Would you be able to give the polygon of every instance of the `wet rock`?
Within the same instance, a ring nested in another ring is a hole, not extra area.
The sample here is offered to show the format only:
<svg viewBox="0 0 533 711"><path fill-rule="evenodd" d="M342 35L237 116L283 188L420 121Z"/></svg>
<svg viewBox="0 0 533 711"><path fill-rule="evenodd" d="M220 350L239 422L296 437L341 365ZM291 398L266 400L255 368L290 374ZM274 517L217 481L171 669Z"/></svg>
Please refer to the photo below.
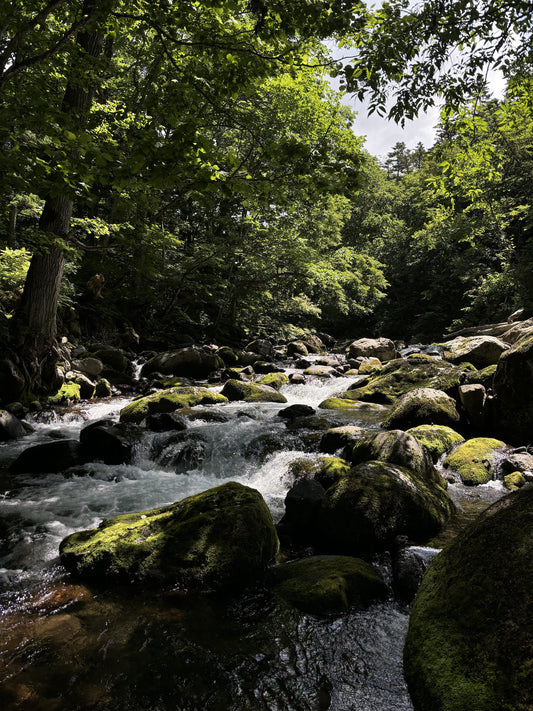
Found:
<svg viewBox="0 0 533 711"><path fill-rule="evenodd" d="M224 364L228 366L236 365L238 362L238 356L235 351L231 347L223 346L216 351L216 355L223 360Z"/></svg>
<svg viewBox="0 0 533 711"><path fill-rule="evenodd" d="M501 462L501 467L503 471L507 473L515 471L525 472L529 471L533 472L533 455L526 451L522 452L515 452L503 458Z"/></svg>
<svg viewBox="0 0 533 711"><path fill-rule="evenodd" d="M515 491L520 488L526 484L526 480L523 473L519 471L516 471L506 475L503 479L505 488L511 491Z"/></svg>
<svg viewBox="0 0 533 711"><path fill-rule="evenodd" d="M307 346L301 341L294 341L287 344L287 352L288 356L307 356L309 352Z"/></svg>
<svg viewBox="0 0 533 711"><path fill-rule="evenodd" d="M129 429L119 425L97 422L84 427L80 433L80 441L83 447L83 458L85 462L101 461L109 465L131 463L134 442L140 438L140 432L134 433Z"/></svg>
<svg viewBox="0 0 533 711"><path fill-rule="evenodd" d="M95 392L95 383L91 380L85 375L81 373L75 373L69 372L66 377L67 382L73 382L80 386L80 399L90 399L94 396Z"/></svg>
<svg viewBox="0 0 533 711"><path fill-rule="evenodd" d="M390 411L382 426L387 429L400 429L404 430L424 424L445 425L453 428L461 421L456 406L455 400L442 391L431 388L419 388L410 391L400 398Z"/></svg>
<svg viewBox="0 0 533 711"><path fill-rule="evenodd" d="M195 378L203 378L208 376L212 372L224 367L224 361L216 353L196 347L189 347L173 351L166 352L156 355L143 365L141 372L142 377L146 377L155 372L159 372L166 375L171 375Z"/></svg>
<svg viewBox="0 0 533 711"><path fill-rule="evenodd" d="M295 363L295 367L300 369L304 369L308 368L312 366L312 362L309 360L305 358L299 358Z"/></svg>
<svg viewBox="0 0 533 711"><path fill-rule="evenodd" d="M288 421L287 424L287 429L291 431L296 431L306 429L308 430L321 431L330 429L332 424L331 420L325 417L321 417L314 415L309 416L298 417Z"/></svg>
<svg viewBox="0 0 533 711"><path fill-rule="evenodd" d="M17 439L26 435L27 433L26 429L20 420L8 411L0 409L0 441L5 441Z"/></svg>
<svg viewBox="0 0 533 711"><path fill-rule="evenodd" d="M131 366L130 360L126 357L125 353L122 349L106 346L93 353L93 357L101 361L106 366L119 373L125 373Z"/></svg>
<svg viewBox="0 0 533 711"><path fill-rule="evenodd" d="M328 365L316 365L312 365L306 368L303 375L306 375L325 378L338 377L339 373L335 367Z"/></svg>
<svg viewBox="0 0 533 711"><path fill-rule="evenodd" d="M97 378L102 372L104 366L101 360L93 357L86 357L81 359L74 359L71 364L73 369L78 371L91 378Z"/></svg>
<svg viewBox="0 0 533 711"><path fill-rule="evenodd" d="M363 436L365 432L362 428L354 426L333 427L326 431L322 437L320 443L320 450L327 453L338 453L346 459L351 456L354 444Z"/></svg>
<svg viewBox="0 0 533 711"><path fill-rule="evenodd" d="M273 363L260 360L256 360L253 364L253 368L256 373L261 374L273 374L279 372L279 366Z"/></svg>
<svg viewBox="0 0 533 711"><path fill-rule="evenodd" d="M278 412L278 416L288 420L292 420L298 417L303 417L313 415L315 414L315 409L309 405L301 404L295 404L283 409Z"/></svg>
<svg viewBox="0 0 533 711"><path fill-rule="evenodd" d="M317 530L321 547L329 552L353 554L382 550L393 547L397 536L404 535L414 542L424 542L437 533L455 510L454 504L441 486L420 477L408 469L384 462L372 461L360 464L353 468L326 492L320 508Z"/></svg>
<svg viewBox="0 0 533 711"><path fill-rule="evenodd" d="M96 383L95 387L94 396L98 398L102 398L111 397L113 393L111 385L106 378L100 378Z"/></svg>
<svg viewBox="0 0 533 711"><path fill-rule="evenodd" d="M12 464L10 470L15 473L28 473L32 474L45 473L57 473L62 472L71 467L84 463L84 454L82 446L79 441L70 439L68 440L59 440L33 446L23 451Z"/></svg>
<svg viewBox="0 0 533 711"><path fill-rule="evenodd" d="M474 430L482 430L487 418L485 406L486 396L486 391L484 386L479 383L477 384L468 384L459 386L459 399L466 413L468 421Z"/></svg>
<svg viewBox="0 0 533 711"><path fill-rule="evenodd" d="M304 375L299 373L292 373L289 375L289 379L292 384L303 384L307 381Z"/></svg>
<svg viewBox="0 0 533 711"><path fill-rule="evenodd" d="M371 374L382 369L382 365L381 361L378 358L372 357L368 357L359 359L358 374Z"/></svg>
<svg viewBox="0 0 533 711"><path fill-rule="evenodd" d="M152 447L151 454L161 466L172 468L176 474L181 474L191 470L200 468L207 455L209 449L209 445L201 433L189 430L173 433L166 437L160 437L152 442Z"/></svg>
<svg viewBox="0 0 533 711"><path fill-rule="evenodd" d="M415 708L421 711L462 711L466 709L478 711L533 709L531 622L533 618L533 547L531 543L533 536L533 488L523 488L494 504L439 554L429 566L414 602L404 653L405 673Z"/></svg>
<svg viewBox="0 0 533 711"><path fill-rule="evenodd" d="M452 454L446 457L443 463L444 467L457 473L460 477L463 484L470 486L484 484L496 477L498 455L503 453L506 446L504 442L491 438L473 438L459 445Z"/></svg>
<svg viewBox="0 0 533 711"><path fill-rule="evenodd" d="M351 343L349 347L348 357L354 359L361 356L366 358L370 357L374 357L382 361L388 361L397 357L396 348L392 340L385 338L372 339L368 338L362 338Z"/></svg>
<svg viewBox="0 0 533 711"><path fill-rule="evenodd" d="M456 432L452 428L441 425L421 425L407 430L407 434L412 435L429 453L434 463L438 461L442 455L453 449L453 447L465 441L464 437Z"/></svg>
<svg viewBox="0 0 533 711"><path fill-rule="evenodd" d="M394 555L392 563L393 581L393 586L395 594L398 598L408 603L412 602L421 584L424 574L433 558L441 551L437 549L416 547L415 546L403 548Z"/></svg>
<svg viewBox="0 0 533 711"><path fill-rule="evenodd" d="M266 339L256 339L247 345L245 349L246 351L261 355L262 356L272 356L273 352L273 346L271 342Z"/></svg>
<svg viewBox="0 0 533 711"><path fill-rule="evenodd" d="M180 431L187 429L187 425L184 418L173 413L159 413L157 414L149 415L146 419L146 426L148 430L155 432Z"/></svg>
<svg viewBox="0 0 533 711"><path fill-rule="evenodd" d="M227 398L207 388L188 386L171 388L142 397L136 399L120 411L120 421L139 423L149 415L158 413L173 412L181 408L190 407L195 405L214 404L227 402Z"/></svg>
<svg viewBox="0 0 533 711"><path fill-rule="evenodd" d="M142 581L192 588L223 590L241 587L260 577L278 550L278 540L269 511L259 492L243 485L231 482L165 507L143 512L123 515L103 522L99 528L75 533L63 540L60 546L61 563L72 573L86 580L137 582Z"/></svg>
<svg viewBox="0 0 533 711"><path fill-rule="evenodd" d="M319 482L313 479L299 478L288 492L285 498L285 513L280 522L281 530L289 532L292 537L298 540L307 540L314 535L314 530L320 506L325 494L325 489Z"/></svg>
<svg viewBox="0 0 533 711"><path fill-rule="evenodd" d="M325 615L342 612L351 608L362 609L387 596L388 589L379 572L370 564L360 559L344 556L314 556L275 567L271 572L271 579L274 591L285 600L302 611L318 615Z"/></svg>
<svg viewBox="0 0 533 711"><path fill-rule="evenodd" d="M220 394L231 401L242 400L248 402L287 402L285 396L278 392L272 387L255 383L246 383L235 380L227 380Z"/></svg>

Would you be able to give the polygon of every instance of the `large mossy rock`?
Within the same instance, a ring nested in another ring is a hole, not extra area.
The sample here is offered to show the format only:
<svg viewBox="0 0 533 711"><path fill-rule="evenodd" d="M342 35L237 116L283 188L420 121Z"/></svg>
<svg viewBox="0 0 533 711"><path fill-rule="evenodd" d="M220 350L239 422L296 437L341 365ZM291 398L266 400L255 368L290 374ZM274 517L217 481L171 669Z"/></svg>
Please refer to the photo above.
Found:
<svg viewBox="0 0 533 711"><path fill-rule="evenodd" d="M380 573L370 564L360 559L346 556L315 556L306 559L290 562L273 569L271 574L274 591L285 600L304 612L320 615L346 611L351 608L362 609L387 596L388 589Z"/></svg>
<svg viewBox="0 0 533 711"><path fill-rule="evenodd" d="M417 475L408 469L384 462L370 461L358 465L327 490L321 505L318 526L321 545L331 552L351 554L383 550L392 547L397 536L406 536L414 542L423 542L439 531L454 511L454 504L442 487Z"/></svg>
<svg viewBox="0 0 533 711"><path fill-rule="evenodd" d="M200 378L207 377L211 372L224 367L224 361L219 355L210 351L206 351L200 348L191 346L174 351L166 352L157 355L150 359L143 367L140 374L145 377L152 373L157 372L167 375L171 375L195 378Z"/></svg>
<svg viewBox="0 0 533 711"><path fill-rule="evenodd" d="M454 394L460 384L462 370L456 366L444 361L434 360L415 364L403 359L397 359L387 364L379 374L361 383L355 383L342 397L356 400L360 400L385 404L392 404L401 396L408 392L417 388L433 388L441 390L448 394Z"/></svg>
<svg viewBox="0 0 533 711"><path fill-rule="evenodd" d="M289 379L288 376L281 372L273 372L262 376L259 380L258 378L257 384L266 385L275 389L279 391L283 386L289 383Z"/></svg>
<svg viewBox="0 0 533 711"><path fill-rule="evenodd" d="M125 422L140 423L143 419L152 414L173 412L179 409L191 407L198 405L218 404L228 402L227 398L207 388L191 386L169 388L147 396L138 398L123 408L120 412L120 421Z"/></svg>
<svg viewBox="0 0 533 711"><path fill-rule="evenodd" d="M460 416L457 409L455 400L449 396L444 391L431 388L417 388L407 393L400 398L391 409L383 423L383 427L387 429L401 429L406 430L422 424L431 424L455 427L460 421Z"/></svg>
<svg viewBox="0 0 533 711"><path fill-rule="evenodd" d="M370 433L358 440L354 445L351 455L351 461L355 464L372 460L391 463L410 470L422 478L440 485L444 485L444 481L435 468L429 454L413 436L401 430L393 430L388 432Z"/></svg>
<svg viewBox="0 0 533 711"><path fill-rule="evenodd" d="M221 395L231 401L260 402L272 402L287 403L287 398L271 386L255 383L249 383L231 379L224 384Z"/></svg>
<svg viewBox="0 0 533 711"><path fill-rule="evenodd" d="M444 344L444 357L454 363L467 362L481 369L497 363L500 357L509 347L508 345L496 337L488 335L470 337L460 336Z"/></svg>
<svg viewBox="0 0 533 711"><path fill-rule="evenodd" d="M492 506L475 522L461 533L430 565L414 602L404 654L405 672L416 711L530 711L533 707L533 653L532 638L533 602L533 488L527 488L507 496Z"/></svg>
<svg viewBox="0 0 533 711"><path fill-rule="evenodd" d="M443 462L444 467L457 473L460 477L463 484L470 486L484 484L493 479L496 471L497 455L502 453L506 446L504 442L493 438L473 438L459 445Z"/></svg>
<svg viewBox="0 0 533 711"><path fill-rule="evenodd" d="M246 585L261 575L278 550L278 540L269 510L258 491L237 483L231 482L162 508L119 516L102 522L97 529L77 532L64 539L60 546L61 563L72 573L89 581L141 581L161 583L193 588L222 590Z"/></svg>
<svg viewBox="0 0 533 711"><path fill-rule="evenodd" d="M513 444L525 444L530 442L533 429L533 334L522 338L501 356L494 378L494 389L495 397L493 405L493 415L494 421L493 430L495 435Z"/></svg>
<svg viewBox="0 0 533 711"><path fill-rule="evenodd" d="M433 462L437 462L442 455L452 450L453 447L465 441L464 437L451 428L443 425L420 425L417 427L407 430L407 434L411 435L424 447L431 457Z"/></svg>

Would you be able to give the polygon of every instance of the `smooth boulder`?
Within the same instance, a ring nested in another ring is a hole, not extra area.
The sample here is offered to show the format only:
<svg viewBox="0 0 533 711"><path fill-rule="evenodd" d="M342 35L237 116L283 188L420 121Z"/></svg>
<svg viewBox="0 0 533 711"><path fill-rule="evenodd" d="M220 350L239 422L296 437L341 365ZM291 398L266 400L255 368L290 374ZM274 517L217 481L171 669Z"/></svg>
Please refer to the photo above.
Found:
<svg viewBox="0 0 533 711"><path fill-rule="evenodd" d="M493 438L485 438L481 437L471 439L461 444L449 455L445 459L443 463L444 467L458 474L463 484L470 486L485 484L496 476L498 455L503 453L506 446L504 442Z"/></svg>
<svg viewBox="0 0 533 711"><path fill-rule="evenodd" d="M142 367L141 374L144 378L156 372L168 375L196 378L200 378L207 377L211 372L224 367L224 361L218 354L192 346L172 351L161 353L153 357Z"/></svg>
<svg viewBox="0 0 533 711"><path fill-rule="evenodd" d="M523 711L533 708L533 649L532 645L533 589L533 488L524 488L507 496L492 506L464 531L434 559L424 577L413 606L404 653L404 666L409 689L416 711Z"/></svg>
<svg viewBox="0 0 533 711"><path fill-rule="evenodd" d="M442 391L432 388L418 388L403 395L392 408L383 423L383 427L387 429L401 429L406 430L424 424L442 425L452 427L457 425L460 421L460 416L457 409L455 400Z"/></svg>
<svg viewBox="0 0 533 711"><path fill-rule="evenodd" d="M231 379L226 382L220 394L231 401L260 402L270 402L287 403L287 398L271 386L255 383L249 383Z"/></svg>
<svg viewBox="0 0 533 711"><path fill-rule="evenodd" d="M198 405L217 404L227 402L227 398L207 388L191 386L169 388L144 397L137 398L120 411L120 421L125 422L139 423L151 414L174 412L179 409L191 407Z"/></svg>
<svg viewBox="0 0 533 711"><path fill-rule="evenodd" d="M261 495L255 490L237 483L230 482L162 508L119 516L102 522L98 528L74 533L63 540L60 546L60 561L69 571L82 579L100 581L148 582L168 584L188 588L223 590L246 585L262 575L268 564L276 555L279 544L270 513Z"/></svg>
<svg viewBox="0 0 533 711"><path fill-rule="evenodd" d="M382 337L377 339L365 338L358 339L350 344L348 352L348 356L351 360L360 357L368 358L373 357L379 359L379 361L388 361L393 359L397 356L396 348L393 341L387 338Z"/></svg>
<svg viewBox="0 0 533 711"><path fill-rule="evenodd" d="M484 368L491 365L496 364L501 356L509 347L505 342L493 336L487 335L472 337L460 336L444 344L444 357L448 360L454 363L467 362L473 365L477 368Z"/></svg>

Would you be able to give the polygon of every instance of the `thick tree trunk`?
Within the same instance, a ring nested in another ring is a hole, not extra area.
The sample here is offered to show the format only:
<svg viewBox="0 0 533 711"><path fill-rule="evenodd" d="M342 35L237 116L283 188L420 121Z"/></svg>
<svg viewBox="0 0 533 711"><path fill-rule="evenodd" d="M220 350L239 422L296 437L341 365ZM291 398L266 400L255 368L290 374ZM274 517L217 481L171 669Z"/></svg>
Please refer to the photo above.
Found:
<svg viewBox="0 0 533 711"><path fill-rule="evenodd" d="M66 257L60 244L68 237L73 208L73 196L68 188L57 189L47 197L39 223L40 232L58 237L34 252L28 272L20 305L13 326L13 342L18 355L18 364L22 371L26 382L26 388L36 393L45 393L57 387L56 368L58 352L56 346L56 316L59 294ZM73 68L73 75L66 88L62 106L65 127L77 130L84 128L87 122L94 91L94 59L101 54L103 43L103 35L97 32L81 32L77 38L80 63ZM91 14L94 7L94 0L85 0L84 14Z"/></svg>

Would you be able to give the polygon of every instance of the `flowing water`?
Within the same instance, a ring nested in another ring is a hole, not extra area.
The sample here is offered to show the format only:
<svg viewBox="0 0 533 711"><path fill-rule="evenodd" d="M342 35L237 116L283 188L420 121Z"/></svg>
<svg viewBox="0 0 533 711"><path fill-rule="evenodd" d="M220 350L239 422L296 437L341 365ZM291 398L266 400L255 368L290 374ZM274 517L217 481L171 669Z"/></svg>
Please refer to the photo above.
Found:
<svg viewBox="0 0 533 711"><path fill-rule="evenodd" d="M184 433L145 434L137 445L133 464L116 466L90 463L70 474L10 475L7 466L25 447L54 438L76 438L88 419L117 418L126 398L77 408L57 421L36 425L35 432L22 440L0 446L0 600L2 623L0 646L0 708L39 711L127 711L262 710L405 711L412 709L402 672L401 655L408 622L408 610L392 600L363 611L322 619L290 609L261 588L247 590L239 598L228 600L126 589L108 591L72 583L58 562L59 541L74 531L97 526L103 518L164 505L228 481L238 481L261 491L276 521L282 516L284 496L292 483L289 465L294 459L313 456L308 449L320 434L291 432L277 414L281 405L233 403L204 409ZM289 404L302 403L316 407L321 400L347 388L356 378L337 378L283 387ZM374 428L383 416L382 408L365 406L355 413L328 413L338 424L351 423Z"/></svg>

